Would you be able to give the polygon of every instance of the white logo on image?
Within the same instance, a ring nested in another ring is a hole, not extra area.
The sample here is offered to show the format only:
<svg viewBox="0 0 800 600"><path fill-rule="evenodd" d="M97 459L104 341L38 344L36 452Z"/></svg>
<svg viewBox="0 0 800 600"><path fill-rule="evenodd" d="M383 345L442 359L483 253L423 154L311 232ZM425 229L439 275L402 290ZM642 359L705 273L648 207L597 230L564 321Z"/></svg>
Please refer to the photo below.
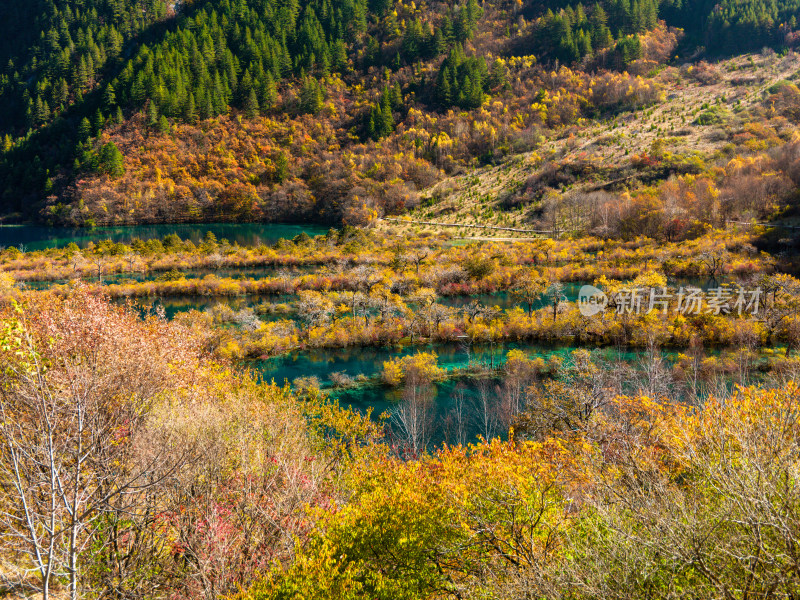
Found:
<svg viewBox="0 0 800 600"><path fill-rule="evenodd" d="M591 285L585 285L580 288L578 298L578 304L580 312L584 316L593 316L605 309L608 303L608 299L605 293L596 287Z"/></svg>

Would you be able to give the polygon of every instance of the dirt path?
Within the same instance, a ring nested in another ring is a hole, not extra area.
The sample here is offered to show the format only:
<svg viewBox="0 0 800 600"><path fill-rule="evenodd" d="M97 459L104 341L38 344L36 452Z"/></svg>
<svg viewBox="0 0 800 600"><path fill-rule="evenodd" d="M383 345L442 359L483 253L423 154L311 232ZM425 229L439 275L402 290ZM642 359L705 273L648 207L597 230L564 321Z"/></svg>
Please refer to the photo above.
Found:
<svg viewBox="0 0 800 600"><path fill-rule="evenodd" d="M518 233L549 234L553 232L546 230L536 230L484 225L469 224L447 223L428 221L406 219L390 218L382 218L383 221L401 224L413 224L440 227L469 228L475 228Z"/></svg>

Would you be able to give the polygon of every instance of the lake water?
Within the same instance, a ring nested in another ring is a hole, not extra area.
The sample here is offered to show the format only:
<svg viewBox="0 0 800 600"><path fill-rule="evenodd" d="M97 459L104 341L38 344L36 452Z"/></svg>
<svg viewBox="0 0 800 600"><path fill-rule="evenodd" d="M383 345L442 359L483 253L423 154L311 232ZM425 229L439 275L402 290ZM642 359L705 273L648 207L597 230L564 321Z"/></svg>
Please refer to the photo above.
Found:
<svg viewBox="0 0 800 600"><path fill-rule="evenodd" d="M531 358L540 357L547 360L554 354L564 358L575 348L519 344L497 344L469 349L462 345L448 344L435 346L335 348L301 351L262 361L247 362L246 366L263 378L281 384L305 377L315 376L333 398L360 411L372 410L373 417L396 410L402 395L401 389L384 386L376 380L386 360L422 351L437 352L439 366L449 370L463 368L475 363L490 366L501 366L509 349L520 348ZM0 246L21 245L30 250L64 246L71 242L81 245L106 239L127 243L134 238L153 239L175 234L198 244L209 230L219 239L225 238L240 245L271 244L282 238L290 239L303 232L313 236L326 233L327 228L318 226L274 224L199 224L195 225L163 225L83 229L62 229L31 226L0 226ZM453 415L460 404L465 408L466 420L463 424L467 441L473 441L476 435L503 435L505 427L497 421L489 429L480 414L488 404L500 402L499 381L493 377L478 379L464 374L437 383L428 390L432 398L430 442L435 444L460 441ZM188 309L207 309L220 302L228 303L236 310L255 306L263 302L294 302L295 295L266 297L202 298L195 297L139 298L134 302L144 311L151 310L157 305L163 306L168 318ZM443 297L438 301L458 309L474 301L507 310L518 304L507 292L493 294ZM353 378L361 374L371 379L370 383L356 388L340 389L330 387L332 373L343 373ZM274 268L224 269L214 273L219 276L259 278L273 276ZM635 362L638 356L637 351L596 350L605 360ZM103 283L115 283L126 279L144 281L158 278L162 273L120 274L103 277ZM575 302L581 282L565 284L564 295L568 301ZM670 281L670 285L697 285L706 288L710 282L684 280ZM208 271L186 272L186 277L203 277ZM31 282L30 287L48 287L52 282L37 284ZM548 302L542 298L533 307L539 308ZM259 317L265 320L286 317L275 315Z"/></svg>
<svg viewBox="0 0 800 600"><path fill-rule="evenodd" d="M303 377L316 377L332 399L363 413L370 410L373 420L385 415L389 440L401 441L402 436L391 416L403 400L403 387L394 388L382 384L378 378L387 360L421 352L436 352L438 366L449 371L478 365L493 367L503 366L508 350L521 349L529 358L541 358L547 361L555 355L565 360L576 347L509 343L469 347L457 344L412 346L310 349L264 360L246 362L245 366L262 379L282 385ZM431 400L428 410L430 444L475 442L477 435L505 437L508 426L497 416L501 414L501 382L493 375L478 377L462 374L434 383L428 390ZM592 350L603 361L634 363L640 354L636 351L605 348ZM368 383L354 388L330 388L332 373L343 373L353 378L361 374L371 379ZM463 417L458 419L460 403Z"/></svg>
<svg viewBox="0 0 800 600"><path fill-rule="evenodd" d="M496 367L504 363L506 354L513 349L521 349L531 358L549 359L553 354L564 358L577 348L569 346L510 343L474 346L470 348L461 344L439 344L406 346L327 348L298 351L263 360L250 362L250 366L268 380L273 380L279 384L301 377L316 376L324 387L331 384L330 373L344 373L352 377L363 375L370 377L382 371L383 363L392 359L423 352L435 352L438 357L437 363L440 368L450 370L467 367L470 363ZM639 353L629 350L621 351L613 348L596 349L606 359L634 360Z"/></svg>
<svg viewBox="0 0 800 600"><path fill-rule="evenodd" d="M211 232L220 240L224 238L241 245L273 244L281 238L290 239L304 232L312 236L324 234L330 229L324 226L305 224L240 223L204 223L202 224L165 224L122 227L74 228L57 228L28 225L0 225L0 246L24 246L24 250L38 250L55 247L63 247L72 242L84 247L87 243L110 239L119 243L126 243L136 238L145 239L162 239L171 233L199 244L207 232Z"/></svg>

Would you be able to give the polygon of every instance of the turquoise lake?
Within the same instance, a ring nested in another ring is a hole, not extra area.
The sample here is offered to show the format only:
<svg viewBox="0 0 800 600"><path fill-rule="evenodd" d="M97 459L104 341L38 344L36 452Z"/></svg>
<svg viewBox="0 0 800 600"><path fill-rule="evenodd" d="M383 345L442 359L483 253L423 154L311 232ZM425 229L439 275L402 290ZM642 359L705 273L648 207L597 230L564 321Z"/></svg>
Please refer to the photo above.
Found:
<svg viewBox="0 0 800 600"><path fill-rule="evenodd" d="M361 412L370 411L373 419L385 418L387 437L398 440L397 426L391 416L403 401L403 388L391 388L379 382L384 361L420 352L434 352L438 355L437 365L448 370L473 366L500 367L505 363L505 357L509 350L520 349L530 358L541 358L547 361L554 356L566 361L577 347L510 343L468 347L457 344L448 344L395 347L329 348L294 352L265 360L247 362L243 366L263 380L281 385L313 376L332 399ZM474 442L479 435L485 437L506 437L509 422L502 422L503 384L494 373L481 377L460 374L434 384L427 390L432 399L428 410L430 421L430 444ZM606 348L588 348L596 360L607 365L624 364L635 372L642 372L641 349ZM331 375L335 373L343 373L352 378L362 375L370 378L368 383L354 388L332 388ZM666 351L661 354L668 366L677 358L677 351ZM459 403L463 410L463 419L458 419ZM708 355L719 354L714 349Z"/></svg>
<svg viewBox="0 0 800 600"><path fill-rule="evenodd" d="M0 246L18 246L23 245L26 250L37 250L55 247L63 247L72 242L80 246L106 239L125 244L135 238L146 239L163 239L166 235L174 234L198 244L209 230L220 240L224 238L241 245L273 244L281 238L290 239L304 232L311 236L325 234L329 230L325 226L301 224L242 223L203 223L201 224L165 224L122 227L72 228L57 228L28 225L0 225Z"/></svg>
<svg viewBox="0 0 800 600"><path fill-rule="evenodd" d="M376 382L386 360L422 351L437 352L439 367L450 370L474 365L501 366L508 351L517 348L525 351L528 356L548 359L555 354L565 359L575 347L551 347L528 344L500 344L468 348L462 345L448 344L434 346L337 348L300 351L267 360L246 362L243 367L251 370L264 380L281 384L301 378L315 377L332 398L363 413L371 409L373 418L395 411L402 398L402 390L388 387ZM62 247L73 241L80 246L106 239L125 243L135 238L152 239L174 234L198 244L209 230L218 238L242 245L273 244L282 238L290 239L303 232L313 236L327 233L327 228L319 226L274 224L184 224L84 229L63 229L29 226L0 226L0 246L23 246L27 250ZM496 407L502 394L502 382L492 377L480 379L458 375L435 384L426 392L431 396L429 437L432 444L474 441L477 435L503 437L508 425L498 418L486 419L487 408ZM263 303L293 303L295 295L270 296L137 298L132 301L145 313L161 306L169 319L188 309L206 310L219 303L229 304L235 310L254 308ZM460 309L473 301L507 310L519 304L506 292L472 296L448 296L439 298L437 302ZM276 269L266 266L242 269L221 269L212 272L216 276L257 278L274 276ZM635 364L639 356L638 351L607 349L593 351L605 361ZM333 373L342 373L352 378L362 375L370 379L370 383L354 388L331 388ZM158 278L162 273L121 273L103 276L102 281L107 284L128 280L147 281ZM564 296L567 301L575 302L582 282L565 283ZM669 282L671 286L694 285L705 288L712 282L683 280ZM187 278L203 277L213 271L195 270L184 273ZM29 287L44 288L59 282L30 282ZM268 320L292 316L260 314L259 319ZM387 419L387 432L391 439L394 428ZM297 275L308 269L287 269ZM540 308L548 302L542 299L533 308ZM463 417L456 418L460 406L464 413Z"/></svg>

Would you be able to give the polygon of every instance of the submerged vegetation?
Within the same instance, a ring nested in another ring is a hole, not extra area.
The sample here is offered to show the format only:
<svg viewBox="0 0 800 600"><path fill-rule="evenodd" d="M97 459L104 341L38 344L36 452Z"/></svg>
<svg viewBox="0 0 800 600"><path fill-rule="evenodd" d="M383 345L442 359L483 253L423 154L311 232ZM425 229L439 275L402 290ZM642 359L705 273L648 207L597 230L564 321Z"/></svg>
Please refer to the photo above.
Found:
<svg viewBox="0 0 800 600"><path fill-rule="evenodd" d="M795 575L785 548L796 543L798 491L791 475L797 468L797 379L800 367L789 346L765 366L753 350L767 323L729 316L705 326L737 330L737 346L722 355L705 354L701 329L670 363L662 359L657 326L636 368L603 363L586 350L573 350L565 358L533 359L522 349L510 351L471 401L457 385L446 428L452 445L432 447L432 385L449 374L438 365L436 352L415 353L383 363L382 383L401 388L395 408L379 422L327 400L314 382L296 382L293 389L259 381L226 361L194 317L168 320L109 303L100 290L82 285L58 291L19 291L4 274L0 363L2 367L0 533L3 540L3 584L8 591L43 590L45 596L95 597L112 589L127 597L345 598L508 597L590 598L716 596L750 581L756 591L778 586L791 598ZM773 286L770 310L783 311L773 342L797 326L797 291ZM518 319L551 320L549 305L544 318L518 310ZM360 383L340 374L330 377L345 387ZM796 285L788 276L770 276L773 284ZM253 326L240 318L241 332Z"/></svg>
<svg viewBox="0 0 800 600"><path fill-rule="evenodd" d="M789 356L797 347L799 329L794 322L800 281L775 271L776 261L750 244L757 232L711 232L690 242L656 243L643 237L627 242L595 239L506 243L484 242L454 246L444 238L421 238L405 245L390 237L346 230L312 238L304 237L272 247L244 248L219 243L210 236L199 247L175 237L128 245L102 243L83 250L73 247L21 254L13 248L2 253L0 268L9 281L32 286L38 281L90 278L89 290L115 299L207 296L263 298L261 303L239 312L221 309L183 312L177 319L206 335L210 349L227 358L264 357L302 348L459 342L473 344L524 341L589 345L688 347L693 339L709 347L752 348L783 343ZM599 315L584 316L573 298L565 296L565 283L597 285L611 300ZM653 311L621 311L617 295L625 288L640 290L648 303L651 291L671 295ZM677 309L680 292L701 285L712 290L691 315ZM755 315L734 306L736 296L743 290L764 289ZM258 277L217 276L213 269L266 268ZM73 283L54 283L48 290L59 295L69 294ZM725 308L713 299L723 294L730 300ZM491 303L493 294L506 305L503 309ZM124 279L144 274L148 280ZM475 294L489 301L469 300Z"/></svg>

